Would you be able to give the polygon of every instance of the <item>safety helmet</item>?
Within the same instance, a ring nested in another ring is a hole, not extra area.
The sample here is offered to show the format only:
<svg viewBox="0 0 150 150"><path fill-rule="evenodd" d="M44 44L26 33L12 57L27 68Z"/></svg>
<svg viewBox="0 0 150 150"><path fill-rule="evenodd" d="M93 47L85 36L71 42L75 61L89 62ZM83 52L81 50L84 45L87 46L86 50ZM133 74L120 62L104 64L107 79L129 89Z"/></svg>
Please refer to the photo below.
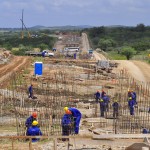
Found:
<svg viewBox="0 0 150 150"><path fill-rule="evenodd" d="M37 118L37 113L35 112L33 112L32 115L33 118Z"/></svg>
<svg viewBox="0 0 150 150"><path fill-rule="evenodd" d="M68 109L68 107L64 107L64 110L67 111Z"/></svg>
<svg viewBox="0 0 150 150"><path fill-rule="evenodd" d="M37 122L36 120L32 122L33 127L34 126L38 125L38 120Z"/></svg>
<svg viewBox="0 0 150 150"><path fill-rule="evenodd" d="M115 102L119 101L115 99L114 102Z"/></svg>
<svg viewBox="0 0 150 150"><path fill-rule="evenodd" d="M66 110L65 113L67 114L71 114L73 113L69 110Z"/></svg>

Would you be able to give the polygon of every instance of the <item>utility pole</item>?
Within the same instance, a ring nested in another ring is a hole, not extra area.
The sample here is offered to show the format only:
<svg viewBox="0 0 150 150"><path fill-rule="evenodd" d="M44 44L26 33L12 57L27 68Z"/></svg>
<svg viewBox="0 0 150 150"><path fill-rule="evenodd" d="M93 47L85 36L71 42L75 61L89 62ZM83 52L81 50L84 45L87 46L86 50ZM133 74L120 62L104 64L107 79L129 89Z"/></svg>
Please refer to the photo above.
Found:
<svg viewBox="0 0 150 150"><path fill-rule="evenodd" d="M22 22L22 28L21 35L21 39L25 38L24 37L23 28L23 16L24 10L22 10L22 20L21 18Z"/></svg>
<svg viewBox="0 0 150 150"><path fill-rule="evenodd" d="M22 23L22 28L21 35L21 39L25 38L24 37L24 31L23 31L25 27L25 31L26 30L28 34L28 38L32 37L31 36L29 31L25 25L24 22L23 18L24 20L24 10L22 10L22 19L20 19Z"/></svg>

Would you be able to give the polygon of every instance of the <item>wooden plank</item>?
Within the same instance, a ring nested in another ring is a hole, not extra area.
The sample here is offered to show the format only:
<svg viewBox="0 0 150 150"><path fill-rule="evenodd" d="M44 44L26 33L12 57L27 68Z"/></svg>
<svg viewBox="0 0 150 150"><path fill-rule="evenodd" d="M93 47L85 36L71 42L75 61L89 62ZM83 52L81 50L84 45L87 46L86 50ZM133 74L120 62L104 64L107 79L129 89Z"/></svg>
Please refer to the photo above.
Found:
<svg viewBox="0 0 150 150"><path fill-rule="evenodd" d="M64 136L60 136L62 135L58 136L0 136L0 139L20 139L33 138L45 139L49 139L48 138L50 139L57 138L92 138L92 136L90 135L86 135L82 136L78 135Z"/></svg>
<svg viewBox="0 0 150 150"><path fill-rule="evenodd" d="M106 134L108 135L104 134L106 135L93 135L93 138L91 138L96 140L105 139L128 139L132 138L133 139L137 139L150 138L150 134Z"/></svg>

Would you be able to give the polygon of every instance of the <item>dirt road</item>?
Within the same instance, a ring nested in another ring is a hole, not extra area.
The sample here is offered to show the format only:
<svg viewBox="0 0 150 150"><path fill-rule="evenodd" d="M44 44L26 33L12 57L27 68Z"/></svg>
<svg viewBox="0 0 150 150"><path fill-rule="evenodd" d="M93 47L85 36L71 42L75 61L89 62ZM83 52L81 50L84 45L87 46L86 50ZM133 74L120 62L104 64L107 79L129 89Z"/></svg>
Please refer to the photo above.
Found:
<svg viewBox="0 0 150 150"><path fill-rule="evenodd" d="M27 63L29 63L29 59L31 59L29 57L17 56L13 56L13 57L9 63L4 65L0 65L0 83L4 81L5 81L11 77L9 76L13 73L11 72L16 72L20 70L21 68L22 70L22 67L26 66Z"/></svg>
<svg viewBox="0 0 150 150"><path fill-rule="evenodd" d="M150 65L148 63L140 61L132 61L137 67L138 65L138 67L142 72L144 75L146 82L150 82Z"/></svg>
<svg viewBox="0 0 150 150"><path fill-rule="evenodd" d="M84 51L88 51L90 48L89 41L87 37L87 34L86 33L82 33L82 50Z"/></svg>
<svg viewBox="0 0 150 150"><path fill-rule="evenodd" d="M144 76L146 76L144 72L142 71L140 67L139 68L140 63L143 63L141 62L140 62L137 64L134 63L134 61L122 60L114 60L118 63L119 63L118 69L116 70L120 69L118 70L122 69L126 69L129 74L137 80L140 81L147 82L149 81L145 79L147 78Z"/></svg>
<svg viewBox="0 0 150 150"><path fill-rule="evenodd" d="M93 53L96 60L107 60L107 58L103 55L95 51L93 52L95 53Z"/></svg>
<svg viewBox="0 0 150 150"><path fill-rule="evenodd" d="M121 60L115 60L118 64L119 62L119 67L116 69L115 70L116 72L121 69L126 69L129 74L137 80L140 81L146 82L150 82L150 76L149 72L150 68L150 64L149 66L147 63L139 61L135 61ZM83 49L87 50L90 49L89 43L86 33L82 33L82 39ZM94 56L97 61L100 60L107 60L107 58L103 55L94 51Z"/></svg>

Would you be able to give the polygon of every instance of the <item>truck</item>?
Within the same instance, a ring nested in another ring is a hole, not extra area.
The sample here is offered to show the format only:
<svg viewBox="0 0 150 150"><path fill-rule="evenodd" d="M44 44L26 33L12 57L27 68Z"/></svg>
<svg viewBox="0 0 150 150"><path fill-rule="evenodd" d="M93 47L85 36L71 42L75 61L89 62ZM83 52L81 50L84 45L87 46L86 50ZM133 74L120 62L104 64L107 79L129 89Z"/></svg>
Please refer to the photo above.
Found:
<svg viewBox="0 0 150 150"><path fill-rule="evenodd" d="M50 57L54 57L54 53L52 53L47 50L44 50L41 52L27 51L25 53L26 55L31 56L37 56Z"/></svg>

